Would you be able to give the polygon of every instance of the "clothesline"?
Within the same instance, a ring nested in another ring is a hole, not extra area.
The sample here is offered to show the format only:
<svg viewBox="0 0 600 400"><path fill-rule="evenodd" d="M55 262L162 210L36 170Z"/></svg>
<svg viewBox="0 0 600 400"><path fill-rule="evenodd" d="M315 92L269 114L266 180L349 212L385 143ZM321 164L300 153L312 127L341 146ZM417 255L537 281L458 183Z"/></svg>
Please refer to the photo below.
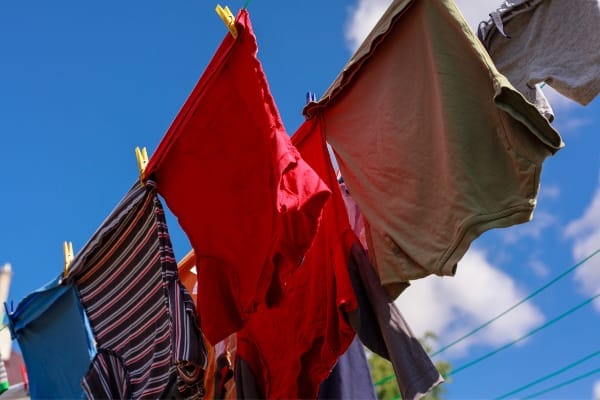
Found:
<svg viewBox="0 0 600 400"><path fill-rule="evenodd" d="M497 315L475 328L444 346L436 351L429 354L432 358L472 336L493 323L524 303L529 301L534 297L575 271L595 256L600 253L599 248L581 260L525 297L521 300ZM456 373L480 362L507 348L544 329L595 300L600 295L596 294L583 302L554 318L550 321L533 330L517 339L510 342L460 367L453 369L447 376L453 375ZM379 386L394 379L394 375L389 375L374 383L375 386Z"/></svg>

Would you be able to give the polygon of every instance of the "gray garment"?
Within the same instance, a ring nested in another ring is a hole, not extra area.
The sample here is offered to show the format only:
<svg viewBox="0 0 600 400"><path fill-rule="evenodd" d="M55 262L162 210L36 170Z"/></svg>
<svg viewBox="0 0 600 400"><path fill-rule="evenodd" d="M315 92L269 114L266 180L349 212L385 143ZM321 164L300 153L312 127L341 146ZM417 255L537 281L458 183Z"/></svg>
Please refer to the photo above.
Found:
<svg viewBox="0 0 600 400"><path fill-rule="evenodd" d="M504 2L499 8L490 14L490 19L479 24L478 35L500 72L506 76L513 85L551 121L553 117L551 108L538 83L545 82L563 95L583 105L590 103L600 91L600 0L514 0Z"/></svg>
<svg viewBox="0 0 600 400"><path fill-rule="evenodd" d="M490 41L492 37L498 37L498 32L503 38L512 39L511 33L505 31L504 24L516 16L522 13L531 13L542 0L505 0L498 9L490 13L490 20L486 21L482 21L479 25L477 34L489 52ZM554 112L549 102L545 96L539 84L531 85L527 84L525 89L514 84L517 89L521 91L529 101L533 103L543 116L544 115L551 123L554 119ZM494 39L498 41L503 39Z"/></svg>
<svg viewBox="0 0 600 400"><path fill-rule="evenodd" d="M359 309L353 315L349 315L349 320L364 345L375 353L391 361L393 366L400 391L403 399L419 399L436 386L444 381L420 343L413 333L392 299L381 284L378 276L370 262L364 249L357 243L352 246L349 261L349 272L359 305Z"/></svg>

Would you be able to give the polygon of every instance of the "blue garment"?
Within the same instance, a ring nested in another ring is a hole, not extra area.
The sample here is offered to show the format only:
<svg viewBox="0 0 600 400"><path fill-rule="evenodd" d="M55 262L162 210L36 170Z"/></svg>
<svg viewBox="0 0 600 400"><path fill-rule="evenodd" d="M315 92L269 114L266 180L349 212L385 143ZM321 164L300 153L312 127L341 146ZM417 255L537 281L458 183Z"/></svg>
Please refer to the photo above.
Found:
<svg viewBox="0 0 600 400"><path fill-rule="evenodd" d="M352 343L345 353L340 358L329 376L321 385L319 391L318 399L324 400L341 399L352 399L373 400L377 399L374 386L365 352L363 346L358 337L355 337Z"/></svg>
<svg viewBox="0 0 600 400"><path fill-rule="evenodd" d="M70 284L60 285L58 277L36 291L32 292L19 303L15 311L7 313L12 338L17 340L22 352L30 384L29 388L31 398L82 398L84 394L80 382L85 374L96 351L91 330L74 286Z"/></svg>

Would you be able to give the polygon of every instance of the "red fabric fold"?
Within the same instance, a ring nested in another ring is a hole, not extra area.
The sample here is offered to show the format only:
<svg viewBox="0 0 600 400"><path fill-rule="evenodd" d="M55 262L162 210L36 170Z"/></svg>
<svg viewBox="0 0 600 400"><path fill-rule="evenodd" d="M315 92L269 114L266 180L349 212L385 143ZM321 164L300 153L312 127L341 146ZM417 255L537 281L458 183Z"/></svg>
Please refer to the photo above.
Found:
<svg viewBox="0 0 600 400"><path fill-rule="evenodd" d="M197 259L198 277L197 307L203 331L213 345L239 329L260 304L275 304L280 300L282 281L299 264L312 242L323 206L330 194L329 189L312 169L306 164L290 141L272 97L260 62L257 57L257 45L247 10L241 10L236 19L238 37L226 36L150 160L145 175L155 179L158 191L190 240ZM295 229L284 229L284 224L291 224Z"/></svg>
<svg viewBox="0 0 600 400"><path fill-rule="evenodd" d="M358 305L348 272L348 260L352 244L358 243L358 239L351 229L346 209L329 156L320 119L315 118L304 123L292 137L292 141L304 159L332 189L332 196L324 207L319 229L312 245L306 254L302 265L286 279L285 293L280 304L269 309L261 308L238 334L238 355L247 362L256 378L257 384L265 398L317 398L320 383L328 376L338 359L350 345L355 335L343 312L356 310Z"/></svg>

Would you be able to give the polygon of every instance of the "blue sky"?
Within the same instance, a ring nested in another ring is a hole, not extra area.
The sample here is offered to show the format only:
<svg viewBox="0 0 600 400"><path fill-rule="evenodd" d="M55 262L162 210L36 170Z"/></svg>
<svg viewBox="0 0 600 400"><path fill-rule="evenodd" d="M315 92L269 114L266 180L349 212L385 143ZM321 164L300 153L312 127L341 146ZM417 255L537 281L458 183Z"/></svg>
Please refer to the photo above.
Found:
<svg viewBox="0 0 600 400"><path fill-rule="evenodd" d="M184 1L173 2L159 1L47 2L36 0L28 2L11 2L0 5L0 163L2 226L0 233L0 264L11 263L13 272L9 300L15 303L59 274L63 264L63 241L72 240L76 254L138 176L134 148L145 145L151 155L227 31L214 10L217 3ZM544 87L556 115L555 125L567 146L544 162L538 205L532 221L519 226L491 231L476 240L459 265L457 276L449 278L430 277L417 281L399 298L398 304L417 335L431 329L439 338L434 350L482 324L545 284L600 247L600 98L583 108ZM253 1L248 6L259 47L259 54L274 97L290 135L301 124L306 91L323 94L389 1L371 0L276 2ZM516 344L456 374L447 386L449 399L486 399L504 394L600 350L600 304L597 300ZM600 254L547 289L481 331L447 350L442 356L458 368L522 336L600 292ZM548 399L600 399L600 373L541 396ZM500 4L489 0L460 0L456 1L472 27ZM596 357L519 395L536 392L600 367L600 357ZM172 216L168 223L178 259L183 257L191 247ZM236 12L245 2L222 3Z"/></svg>

